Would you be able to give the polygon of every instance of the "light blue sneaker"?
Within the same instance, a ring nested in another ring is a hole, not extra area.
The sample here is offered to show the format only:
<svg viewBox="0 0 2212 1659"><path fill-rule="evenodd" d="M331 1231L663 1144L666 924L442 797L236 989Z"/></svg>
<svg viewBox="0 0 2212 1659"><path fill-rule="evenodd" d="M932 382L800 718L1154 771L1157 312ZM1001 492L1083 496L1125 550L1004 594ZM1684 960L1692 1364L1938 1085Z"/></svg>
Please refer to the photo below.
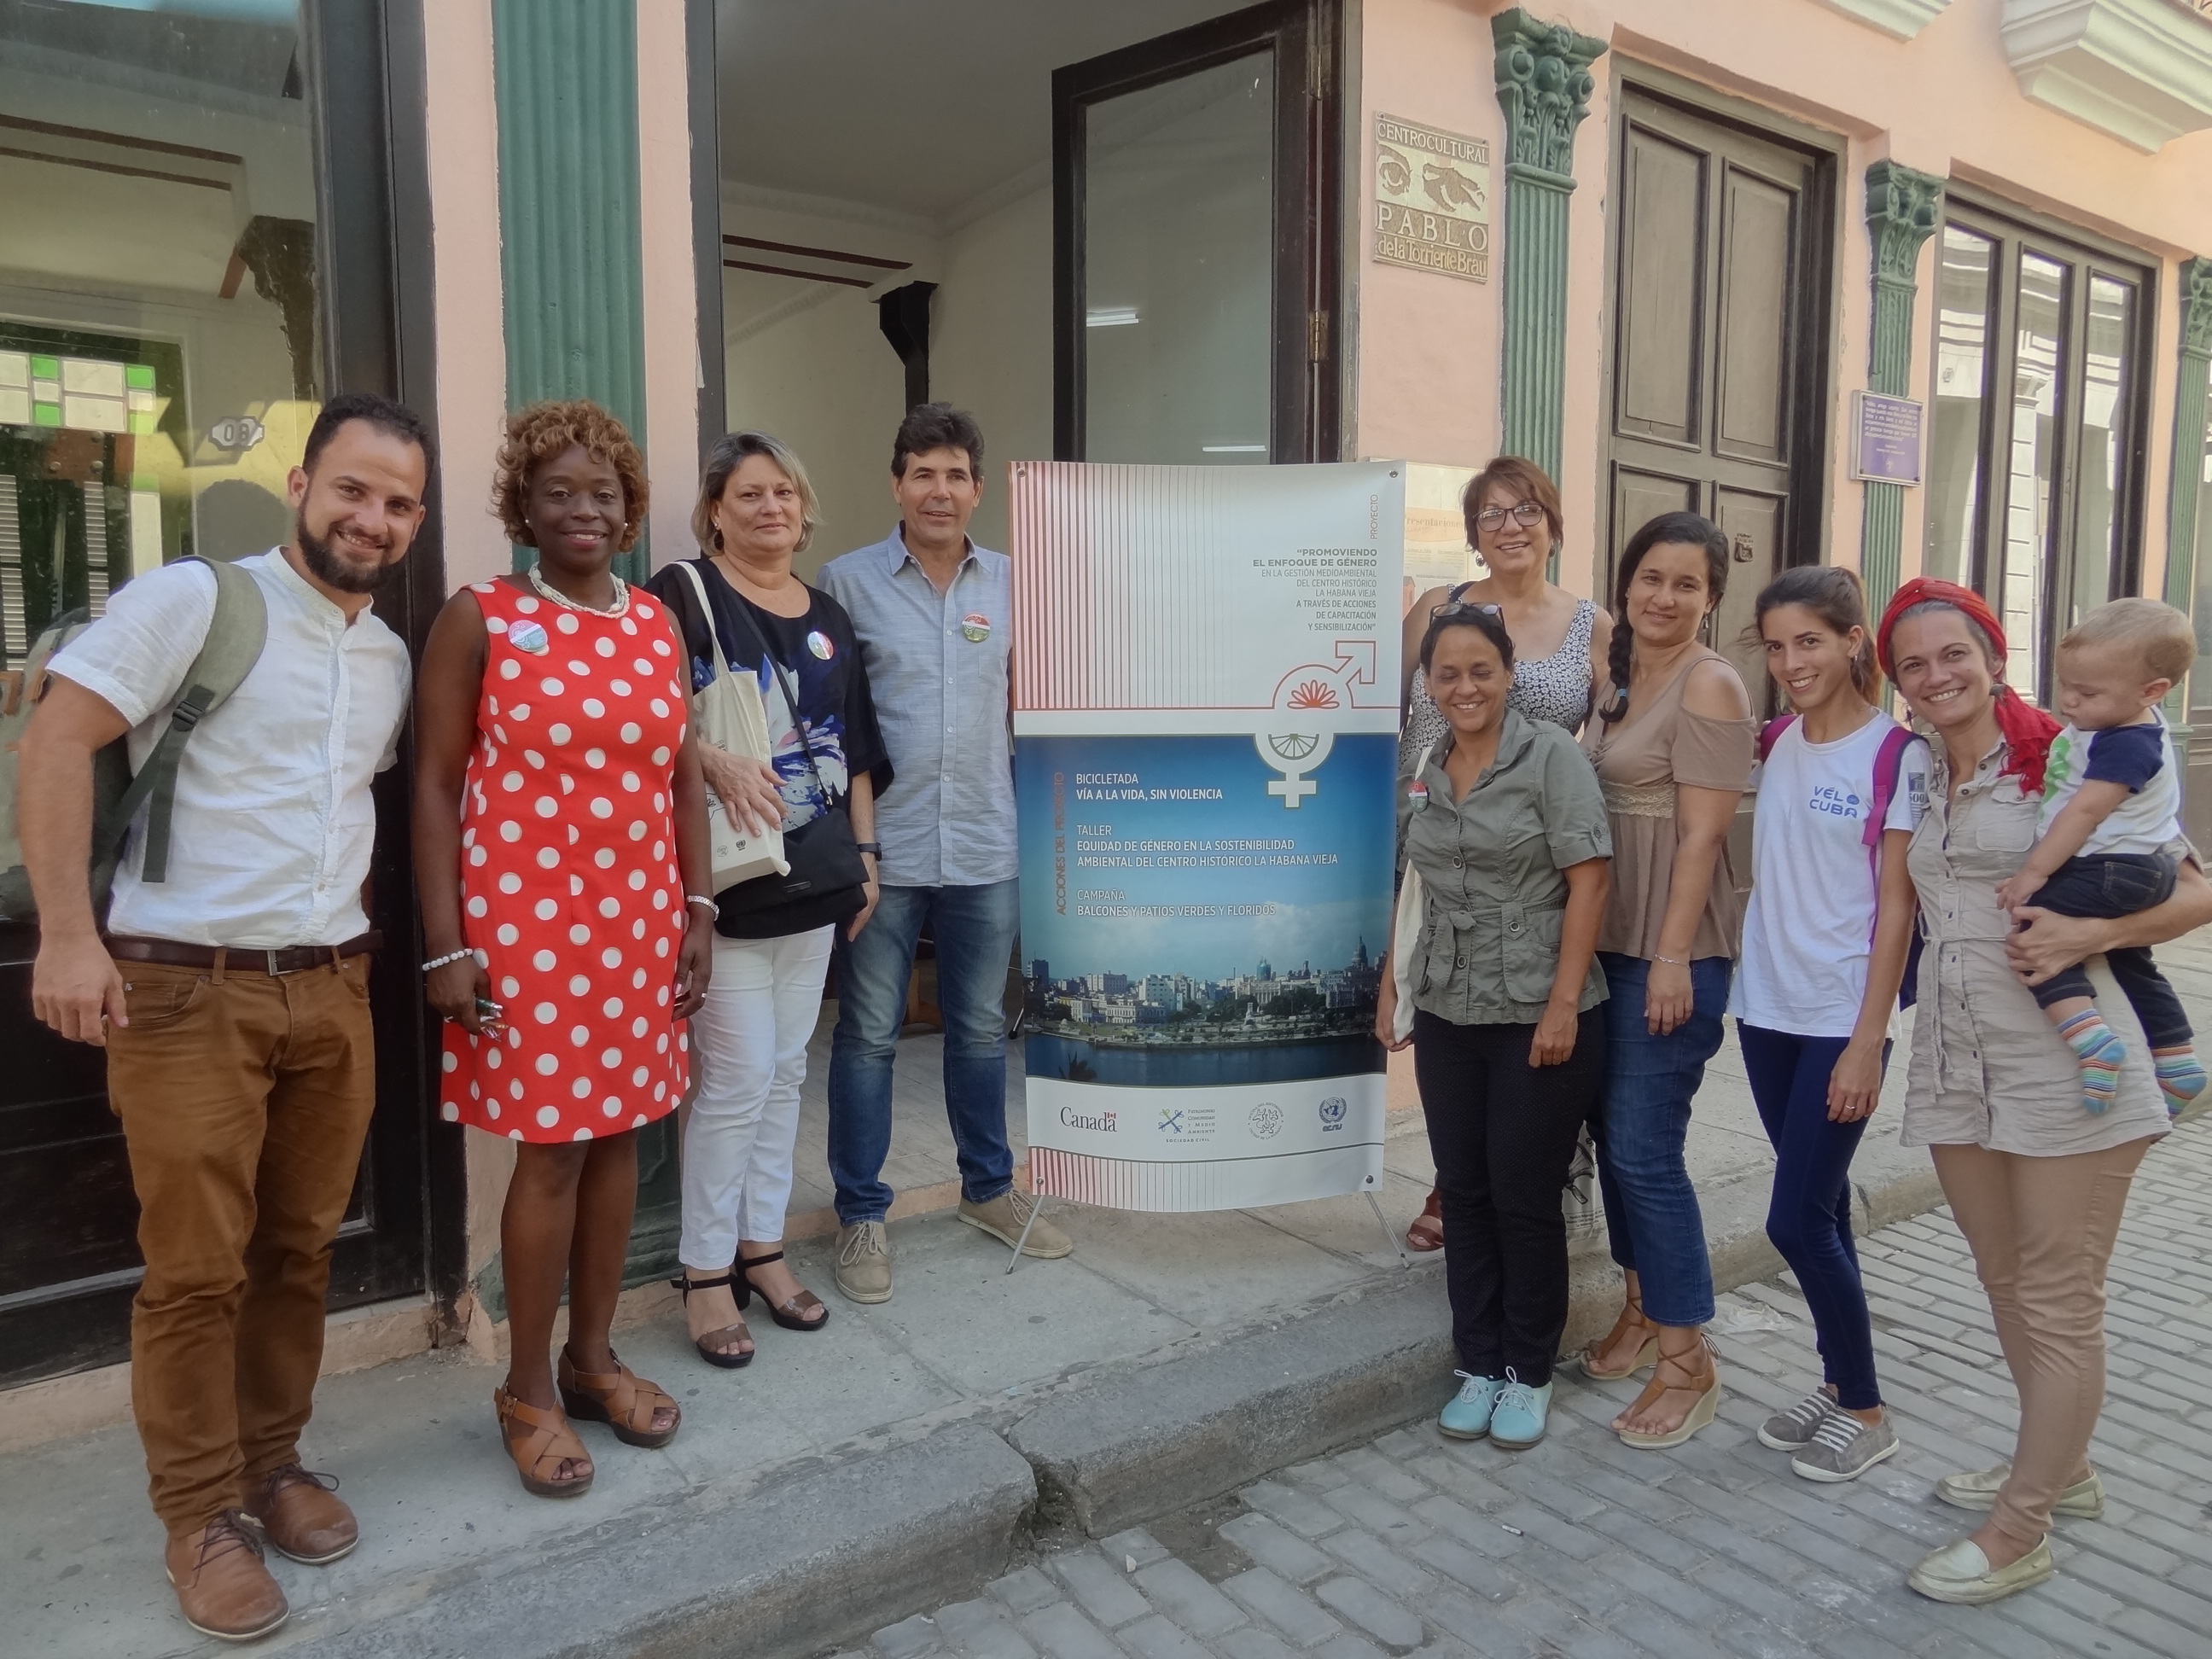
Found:
<svg viewBox="0 0 2212 1659"><path fill-rule="evenodd" d="M1494 1395L1489 1434L1493 1444L1510 1450L1527 1449L1540 1443L1546 1432L1553 1389L1551 1382L1533 1388L1519 1381L1509 1367L1505 1383Z"/></svg>
<svg viewBox="0 0 2212 1659"><path fill-rule="evenodd" d="M1480 1376L1462 1370L1455 1372L1463 1382L1458 1395L1443 1408L1438 1419L1439 1431L1447 1437L1470 1440L1483 1438L1491 1431L1493 1404L1506 1383L1504 1379Z"/></svg>

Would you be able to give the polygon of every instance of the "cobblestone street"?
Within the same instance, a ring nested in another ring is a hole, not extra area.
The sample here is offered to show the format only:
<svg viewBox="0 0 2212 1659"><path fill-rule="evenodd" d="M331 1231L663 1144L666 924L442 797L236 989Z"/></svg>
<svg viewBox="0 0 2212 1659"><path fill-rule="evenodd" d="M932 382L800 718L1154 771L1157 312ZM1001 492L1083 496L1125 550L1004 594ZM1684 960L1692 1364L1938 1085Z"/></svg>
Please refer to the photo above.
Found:
<svg viewBox="0 0 2212 1659"><path fill-rule="evenodd" d="M1729 1394L1718 1422L1688 1445L1664 1453L1626 1449L1604 1426L1635 1385L1595 1385L1562 1371L1547 1441L1526 1454L1446 1441L1425 1422L1249 1486L1235 1497L1085 1547L1047 1554L991 1585L989 1593L878 1631L871 1659L952 1654L969 1659L1376 1659L1378 1655L1754 1656L1998 1655L2202 1659L2212 1653L2212 1377L2199 1358L2212 1340L2212 1121L2199 1121L2160 1144L2140 1174L2111 1273L2109 1393L2094 1454L2109 1494L2103 1520L2058 1522L2057 1578L1989 1608L1942 1607L1906 1589L1905 1571L1925 1553L1977 1524L1930 1494L1936 1476L2005 1461L2013 1436L2013 1399L1965 1244L1944 1211L1886 1228L1862 1243L1886 1396L1897 1417L1904 1449L1855 1484L1822 1486L1800 1480L1753 1432L1767 1412L1794 1403L1818 1376L1807 1310L1786 1278L1727 1297L1716 1328Z"/></svg>

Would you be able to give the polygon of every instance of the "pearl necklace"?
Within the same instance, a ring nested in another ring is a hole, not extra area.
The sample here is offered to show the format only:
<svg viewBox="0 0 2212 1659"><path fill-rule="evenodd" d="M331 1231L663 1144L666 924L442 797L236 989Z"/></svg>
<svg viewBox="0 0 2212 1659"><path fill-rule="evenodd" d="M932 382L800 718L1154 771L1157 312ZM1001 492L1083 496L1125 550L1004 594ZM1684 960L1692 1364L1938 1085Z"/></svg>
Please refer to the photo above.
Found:
<svg viewBox="0 0 2212 1659"><path fill-rule="evenodd" d="M587 614L612 618L624 616L629 608L630 592L629 585L618 575L611 576L615 591L615 599L612 605L604 610L580 603L558 592L544 580L537 566L533 565L526 572L532 586L539 595L562 608Z"/></svg>

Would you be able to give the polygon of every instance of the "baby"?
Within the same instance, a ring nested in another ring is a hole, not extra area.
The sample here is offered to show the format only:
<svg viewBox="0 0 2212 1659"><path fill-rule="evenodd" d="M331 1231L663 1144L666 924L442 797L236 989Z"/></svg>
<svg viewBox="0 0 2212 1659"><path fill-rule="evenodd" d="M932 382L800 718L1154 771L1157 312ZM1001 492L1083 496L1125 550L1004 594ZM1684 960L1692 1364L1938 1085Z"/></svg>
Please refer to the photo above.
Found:
<svg viewBox="0 0 2212 1659"><path fill-rule="evenodd" d="M2175 889L2182 789L2172 747L2158 705L2193 663L2197 647L2190 618L2172 607L2146 599L2121 599L2093 611L2060 641L2057 664L2060 712L2069 722L2053 740L2048 758L2037 842L2019 872L1997 889L1997 903L2007 911L2029 904L2070 916L2111 918L2134 914L2161 903ZM2178 1114L2207 1088L2208 1073L2193 1052L2193 1033L2180 1002L2145 946L2108 951L2106 960L2142 1024L2169 1112ZM2078 1057L2085 1109L2098 1114L2112 1104L2126 1049L2094 1006L2089 977L2078 964L2032 988L2036 1000Z"/></svg>

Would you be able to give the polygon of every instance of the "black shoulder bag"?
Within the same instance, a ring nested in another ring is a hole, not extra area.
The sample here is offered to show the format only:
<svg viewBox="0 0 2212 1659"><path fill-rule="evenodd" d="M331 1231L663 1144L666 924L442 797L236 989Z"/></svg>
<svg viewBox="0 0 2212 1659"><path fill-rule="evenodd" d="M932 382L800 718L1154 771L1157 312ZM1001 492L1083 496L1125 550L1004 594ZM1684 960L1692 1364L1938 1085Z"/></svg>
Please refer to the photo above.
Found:
<svg viewBox="0 0 2212 1659"><path fill-rule="evenodd" d="M776 675L806 762L820 792L824 811L804 824L783 832L784 855L790 872L785 875L766 874L742 883L717 896L720 912L716 930L727 938L777 939L848 921L865 906L866 872L845 805L835 804L814 756L795 684L740 597L732 593L736 614Z"/></svg>

